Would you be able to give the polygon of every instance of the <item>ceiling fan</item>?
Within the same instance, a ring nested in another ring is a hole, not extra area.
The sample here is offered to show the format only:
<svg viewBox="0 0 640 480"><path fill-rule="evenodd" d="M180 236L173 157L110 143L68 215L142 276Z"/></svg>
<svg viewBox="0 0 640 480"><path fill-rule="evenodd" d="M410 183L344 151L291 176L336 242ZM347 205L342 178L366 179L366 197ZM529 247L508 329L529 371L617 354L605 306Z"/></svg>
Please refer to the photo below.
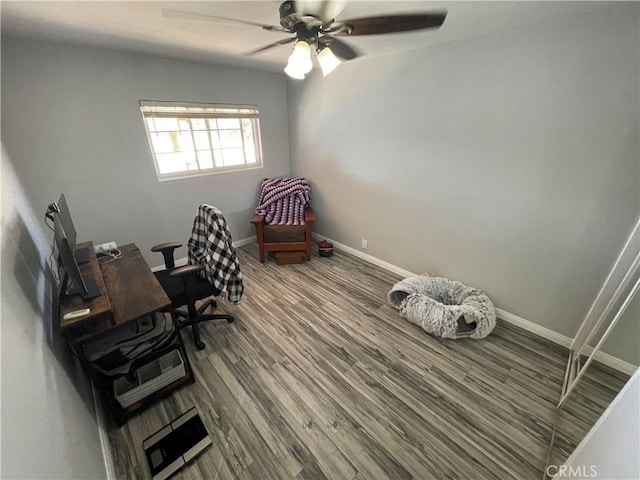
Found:
<svg viewBox="0 0 640 480"><path fill-rule="evenodd" d="M314 9L313 13L304 12L300 6L306 3L287 0L279 6L280 26L269 25L240 19L162 8L162 15L167 18L175 18L201 20L248 25L279 33L293 34L293 36L272 43L247 53L253 55L278 46L296 42L294 49L284 70L291 78L302 79L312 70L311 49L315 49L318 62L325 77L344 60L351 60L362 55L356 49L337 37L360 35L373 35L439 28L443 24L447 14L445 10L433 12L375 16L344 20L335 20L336 8L329 7L332 2L323 1L321 7Z"/></svg>

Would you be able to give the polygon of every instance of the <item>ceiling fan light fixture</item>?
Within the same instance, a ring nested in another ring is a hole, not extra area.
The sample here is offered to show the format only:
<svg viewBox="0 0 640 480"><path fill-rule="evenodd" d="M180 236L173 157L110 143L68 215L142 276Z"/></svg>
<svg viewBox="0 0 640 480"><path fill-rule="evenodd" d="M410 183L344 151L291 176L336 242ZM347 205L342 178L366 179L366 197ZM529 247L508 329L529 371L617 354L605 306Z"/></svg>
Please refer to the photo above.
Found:
<svg viewBox="0 0 640 480"><path fill-rule="evenodd" d="M288 76L292 78L301 80L305 78L305 73L304 73L289 62L284 69L284 71Z"/></svg>
<svg viewBox="0 0 640 480"><path fill-rule="evenodd" d="M326 46L317 52L317 58L318 62L322 70L323 76L325 77L341 64L341 60L336 57L328 46Z"/></svg>
<svg viewBox="0 0 640 480"><path fill-rule="evenodd" d="M311 49L309 43L303 40L298 40L295 45L292 53L288 60L287 68L291 67L294 71L305 75L310 72L313 66L311 58Z"/></svg>
<svg viewBox="0 0 640 480"><path fill-rule="evenodd" d="M363 54L342 40L337 36L356 36L390 34L440 28L447 17L447 10L417 13L406 13L370 16L344 20L336 20L336 16L343 8L346 0L286 0L279 6L280 26L264 24L248 20L165 8L161 9L163 17L168 18L199 20L254 26L266 31L292 35L246 53L246 55L255 55L275 47L296 42L284 70L291 78L302 79L313 69L311 50L313 46L324 77L332 72L341 62L352 60Z"/></svg>

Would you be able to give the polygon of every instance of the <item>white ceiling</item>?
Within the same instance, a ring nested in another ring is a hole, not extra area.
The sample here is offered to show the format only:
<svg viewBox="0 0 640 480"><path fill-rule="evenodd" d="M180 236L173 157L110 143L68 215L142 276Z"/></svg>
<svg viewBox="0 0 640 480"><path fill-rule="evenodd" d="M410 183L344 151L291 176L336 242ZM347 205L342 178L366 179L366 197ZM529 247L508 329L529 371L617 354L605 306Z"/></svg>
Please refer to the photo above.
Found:
<svg viewBox="0 0 640 480"><path fill-rule="evenodd" d="M181 59L232 64L277 71L283 68L291 49L290 45L280 46L253 56L244 56L246 52L287 37L285 33L265 31L258 27L197 20L188 20L162 17L162 8L235 18L279 26L278 1L236 1L190 1L156 2L86 1L69 2L1 1L1 34L83 44L103 46ZM338 20L374 15L447 9L448 15L443 26L437 30L384 35L351 37L346 40L369 58L477 36L524 26L560 21L607 7L608 2L498 1L493 2L473 1L464 2L390 1L350 1L337 16Z"/></svg>

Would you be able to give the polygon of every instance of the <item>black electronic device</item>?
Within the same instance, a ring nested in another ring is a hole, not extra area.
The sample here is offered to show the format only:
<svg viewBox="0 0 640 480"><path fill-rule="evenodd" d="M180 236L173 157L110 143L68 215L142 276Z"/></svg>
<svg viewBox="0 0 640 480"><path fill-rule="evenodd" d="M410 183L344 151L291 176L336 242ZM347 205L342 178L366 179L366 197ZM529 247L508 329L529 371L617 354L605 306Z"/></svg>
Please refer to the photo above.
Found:
<svg viewBox="0 0 640 480"><path fill-rule="evenodd" d="M58 202L50 205L48 211L52 213L55 217L59 218L71 249L77 263L81 264L89 262L91 252L89 248L77 249L76 244L77 232L64 194L61 194Z"/></svg>
<svg viewBox="0 0 640 480"><path fill-rule="evenodd" d="M94 277L83 277L75 257L69 240L64 229L62 222L58 214L53 217L54 225L54 239L60 261L64 270L64 275L61 286L62 292L68 295L80 294L84 301L102 295Z"/></svg>
<svg viewBox="0 0 640 480"><path fill-rule="evenodd" d="M202 420L194 407L143 441L143 446L145 454L153 480L163 480L172 476L206 449L212 442Z"/></svg>

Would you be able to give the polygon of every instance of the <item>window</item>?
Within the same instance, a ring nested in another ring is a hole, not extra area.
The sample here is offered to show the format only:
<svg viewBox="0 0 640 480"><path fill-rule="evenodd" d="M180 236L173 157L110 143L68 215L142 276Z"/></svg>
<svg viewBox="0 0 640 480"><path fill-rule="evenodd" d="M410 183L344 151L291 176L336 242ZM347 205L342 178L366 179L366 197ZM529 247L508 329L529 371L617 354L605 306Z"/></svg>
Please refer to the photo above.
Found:
<svg viewBox="0 0 640 480"><path fill-rule="evenodd" d="M262 163L258 111L256 106L242 106L140 101L140 108L143 116L159 181L247 169L262 168Z"/></svg>

